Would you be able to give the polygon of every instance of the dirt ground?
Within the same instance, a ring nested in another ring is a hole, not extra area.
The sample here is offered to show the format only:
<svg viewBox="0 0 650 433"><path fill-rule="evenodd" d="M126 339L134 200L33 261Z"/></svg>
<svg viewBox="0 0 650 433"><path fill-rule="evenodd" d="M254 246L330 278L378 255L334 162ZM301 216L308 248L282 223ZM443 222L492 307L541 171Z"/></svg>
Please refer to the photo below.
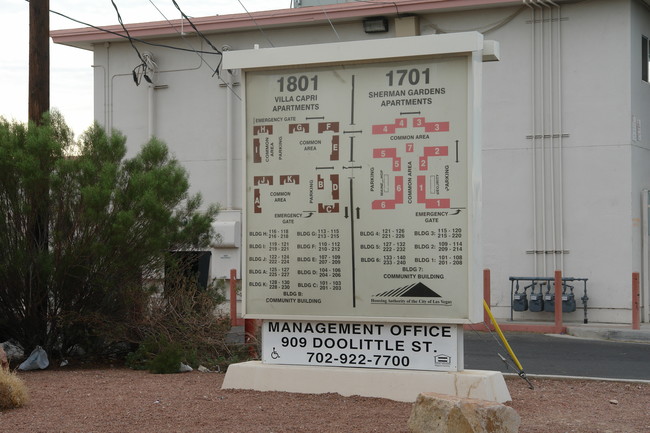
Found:
<svg viewBox="0 0 650 433"><path fill-rule="evenodd" d="M406 433L412 404L375 398L345 397L335 394L314 395L234 390L221 390L224 374L195 372L170 375L158 375L121 368L106 368L98 369L58 369L19 373L29 388L31 403L23 408L0 412L1 430L12 433L63 432L105 433L110 432L154 432L287 433L291 432L348 433ZM522 417L521 433L650 433L650 384L575 380L532 379L536 389L530 390L524 381L515 377L507 377L507 383L513 400L510 404Z"/></svg>

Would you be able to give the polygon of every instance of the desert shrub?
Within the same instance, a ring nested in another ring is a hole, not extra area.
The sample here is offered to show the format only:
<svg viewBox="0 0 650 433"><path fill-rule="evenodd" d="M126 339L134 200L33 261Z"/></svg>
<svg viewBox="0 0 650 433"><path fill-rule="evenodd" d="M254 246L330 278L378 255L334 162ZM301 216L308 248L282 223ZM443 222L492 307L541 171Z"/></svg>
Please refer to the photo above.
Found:
<svg viewBox="0 0 650 433"><path fill-rule="evenodd" d="M0 368L0 410L16 408L24 406L29 400L27 388L23 381L13 372Z"/></svg>
<svg viewBox="0 0 650 433"><path fill-rule="evenodd" d="M201 196L189 194L189 175L161 141L151 138L134 157L127 158L126 137L117 131L107 132L95 123L76 143L60 113L46 115L43 126L25 125L0 118L0 264L0 341L14 338L29 352L38 344L51 353L66 356L69 348L82 347L87 352L105 352L120 341L115 337L130 331L151 294L142 282L165 265L166 255L173 250L181 251L207 248L215 239L212 223L218 212L217 206L203 206Z"/></svg>
<svg viewBox="0 0 650 433"><path fill-rule="evenodd" d="M132 368L148 370L152 372L177 372L181 361L195 368L200 364L210 368L218 366L226 360L234 357L239 359L238 348L226 342L226 336L230 328L229 317L217 314L217 308L225 299L223 293L225 285L222 281L214 281L205 288L201 287L197 282L180 272L168 271L163 289L151 296L146 307L141 313L138 321L134 322L129 332L134 343L138 343L138 348L127 356L127 365Z"/></svg>

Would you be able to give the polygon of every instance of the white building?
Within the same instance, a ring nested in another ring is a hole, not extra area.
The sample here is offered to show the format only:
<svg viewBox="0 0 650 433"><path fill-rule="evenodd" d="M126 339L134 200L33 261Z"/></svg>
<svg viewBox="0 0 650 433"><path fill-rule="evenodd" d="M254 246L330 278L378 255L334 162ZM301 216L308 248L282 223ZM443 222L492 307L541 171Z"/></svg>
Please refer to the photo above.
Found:
<svg viewBox="0 0 650 433"><path fill-rule="evenodd" d="M483 67L483 265L492 271L492 305L497 317L510 318L511 294L509 276L552 277L556 269L568 277L588 278L589 322L630 323L632 272L642 272L642 319L648 322L650 310L646 214L641 203L644 190L650 188L650 89L649 76L650 0L403 0L392 2L359 2L192 19L199 31L220 51L325 43L476 30L501 44L501 60ZM212 251L211 276L227 276L229 268L240 268L238 225L242 217L242 137L238 71L215 73L221 58L184 20L128 25L131 37L154 44L134 43L152 62L147 74L154 82L135 85L131 71L141 63L127 39L92 28L52 31L54 42L94 51L95 117L104 127L120 129L128 138L130 155L153 134L165 141L190 173L193 190L201 190L205 200L223 205L219 220L227 243ZM363 20L372 17L384 17L388 26L385 32L365 33ZM577 312L565 314L565 321L582 321L582 284L576 284ZM514 313L517 320L553 321L551 312ZM122 34L120 26L105 29Z"/></svg>

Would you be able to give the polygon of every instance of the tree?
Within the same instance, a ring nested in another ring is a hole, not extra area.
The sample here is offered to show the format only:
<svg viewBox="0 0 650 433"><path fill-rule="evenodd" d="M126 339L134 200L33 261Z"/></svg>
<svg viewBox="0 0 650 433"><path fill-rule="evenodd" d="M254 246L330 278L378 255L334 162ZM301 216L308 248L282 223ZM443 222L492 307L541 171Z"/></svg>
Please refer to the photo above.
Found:
<svg viewBox="0 0 650 433"><path fill-rule="evenodd" d="M89 340L101 338L101 326L127 321L142 308L142 300L151 294L142 283L160 272L170 251L205 247L213 241L212 223L218 211L215 205L202 209L201 195L189 195L188 174L170 154L165 144L155 138L146 143L135 157L126 160L126 137L115 131L109 135L97 123L87 130L78 143L74 143L69 128L57 112L47 115L42 126L21 124L0 118L0 265L0 338L15 338L29 349L39 344L49 350L56 348L63 350L75 344L89 344ZM33 247L34 227L40 227L38 219L44 206L46 212L48 248L40 249ZM34 291L31 282L36 274L45 289Z"/></svg>

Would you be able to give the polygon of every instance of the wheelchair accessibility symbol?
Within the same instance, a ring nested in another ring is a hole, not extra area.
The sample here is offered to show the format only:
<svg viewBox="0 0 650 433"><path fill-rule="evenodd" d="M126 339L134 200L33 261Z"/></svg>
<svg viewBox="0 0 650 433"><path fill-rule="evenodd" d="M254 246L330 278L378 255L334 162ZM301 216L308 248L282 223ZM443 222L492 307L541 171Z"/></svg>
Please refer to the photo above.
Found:
<svg viewBox="0 0 650 433"><path fill-rule="evenodd" d="M275 348L274 346L273 349L273 350L271 354L271 358L274 359L279 359L280 357L278 353Z"/></svg>

